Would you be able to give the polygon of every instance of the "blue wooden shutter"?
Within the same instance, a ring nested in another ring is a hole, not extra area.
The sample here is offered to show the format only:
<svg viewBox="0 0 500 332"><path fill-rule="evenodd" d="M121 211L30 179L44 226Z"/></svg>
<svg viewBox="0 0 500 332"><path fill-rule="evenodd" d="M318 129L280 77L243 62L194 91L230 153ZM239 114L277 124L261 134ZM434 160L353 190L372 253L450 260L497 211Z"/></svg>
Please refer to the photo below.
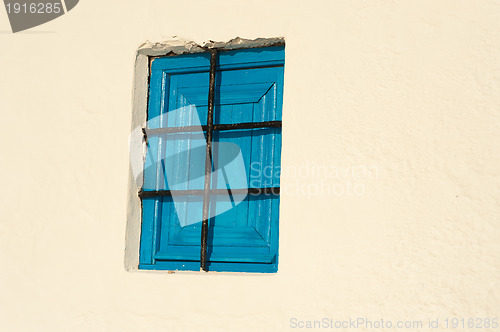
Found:
<svg viewBox="0 0 500 332"><path fill-rule="evenodd" d="M276 272L278 259L278 238L279 196L276 192L244 195L239 192L248 188L279 188L279 176L281 152L281 127L270 127L230 130L216 130L230 124L274 122L281 121L282 103L284 50L283 46L257 49L220 52L216 77L216 87L214 125L213 169L211 187L214 193L210 197L210 213L208 241L207 265L210 271ZM172 132L159 135L149 135L144 176L144 192L171 191L175 196L142 197L143 211L140 256L140 269L199 270L200 242L203 196L203 170L205 157L203 127L207 121L207 109L209 54L196 54L154 59L151 70L148 112L148 127L151 131L178 128ZM242 163L236 165L235 172L224 171L228 154L227 149L236 146ZM216 194L224 191L237 194Z"/></svg>

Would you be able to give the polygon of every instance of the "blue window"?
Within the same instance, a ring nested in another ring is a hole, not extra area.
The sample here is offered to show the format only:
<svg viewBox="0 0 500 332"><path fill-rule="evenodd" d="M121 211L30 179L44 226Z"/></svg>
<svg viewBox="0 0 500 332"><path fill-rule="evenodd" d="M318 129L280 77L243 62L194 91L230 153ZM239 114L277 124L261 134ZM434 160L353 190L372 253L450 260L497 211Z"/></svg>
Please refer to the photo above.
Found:
<svg viewBox="0 0 500 332"><path fill-rule="evenodd" d="M183 270L200 271L200 264L205 271L276 272L278 267L279 197L281 154L281 127L284 65L284 45L263 48L223 51L153 58L150 64L150 76L147 126L144 130L147 143L147 149L144 168L144 183L139 195L142 201L142 220L139 268L157 270Z"/></svg>

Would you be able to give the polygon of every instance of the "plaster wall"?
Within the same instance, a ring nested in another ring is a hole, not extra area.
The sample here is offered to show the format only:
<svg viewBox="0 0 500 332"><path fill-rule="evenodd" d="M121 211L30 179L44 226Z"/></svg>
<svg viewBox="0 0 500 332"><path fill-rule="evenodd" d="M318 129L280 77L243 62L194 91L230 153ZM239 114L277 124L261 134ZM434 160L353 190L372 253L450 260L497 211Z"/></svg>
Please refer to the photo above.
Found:
<svg viewBox="0 0 500 332"><path fill-rule="evenodd" d="M0 10L0 167L2 182L0 204L0 331L274 331L290 329L290 319L315 320L326 317L341 321L359 317L397 321L500 316L500 62L500 1L221 1L170 2L153 0L109 2L86 0L60 18L25 32L11 34L5 11ZM133 120L134 74L138 47L147 41L155 42L180 38L198 43L229 40L237 36L250 39L283 36L286 41L282 166L289 170L282 174L279 272L274 275L215 274L127 271L125 241L139 235L135 231L126 236L129 192L129 161L128 138Z"/></svg>

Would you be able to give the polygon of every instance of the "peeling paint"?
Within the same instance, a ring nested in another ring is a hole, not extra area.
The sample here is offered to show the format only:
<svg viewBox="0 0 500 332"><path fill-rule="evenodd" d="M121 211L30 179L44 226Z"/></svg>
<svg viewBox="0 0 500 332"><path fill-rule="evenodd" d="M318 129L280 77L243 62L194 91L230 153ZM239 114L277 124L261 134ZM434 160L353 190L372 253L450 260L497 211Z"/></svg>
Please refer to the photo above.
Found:
<svg viewBox="0 0 500 332"><path fill-rule="evenodd" d="M277 45L284 45L285 41L283 37L269 38L246 39L237 37L226 42L218 41L209 41L205 42L201 45L195 42L182 39L176 39L168 41L158 42L146 42L138 48L138 54L153 56L177 55L191 53L201 53L206 51L211 48L215 48L219 50L229 50L245 48L252 48L265 47Z"/></svg>

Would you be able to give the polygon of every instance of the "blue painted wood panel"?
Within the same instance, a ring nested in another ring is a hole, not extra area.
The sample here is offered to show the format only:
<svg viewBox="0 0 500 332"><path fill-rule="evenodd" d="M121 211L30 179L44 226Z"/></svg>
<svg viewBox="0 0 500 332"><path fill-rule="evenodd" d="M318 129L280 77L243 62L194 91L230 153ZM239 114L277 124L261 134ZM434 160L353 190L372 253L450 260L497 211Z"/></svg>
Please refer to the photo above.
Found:
<svg viewBox="0 0 500 332"><path fill-rule="evenodd" d="M208 244L208 268L212 271L277 272L279 227L279 195L271 194L249 195L233 195L212 195L210 199L210 212ZM228 124L246 122L281 121L282 107L284 47L270 48L221 52L217 74L214 119L215 124ZM140 269L199 270L201 225L203 196L199 195L170 196L143 199ZM152 61L148 110L148 128L156 128L206 125L207 119L208 80L209 57L205 54L158 58ZM279 177L281 154L281 127L214 132L212 189L236 189L270 187L279 187ZM205 137L202 130L195 132L166 134L149 138L145 161L144 190L164 190L202 189L204 184ZM228 165L227 146L235 146L240 170L234 173Z"/></svg>

